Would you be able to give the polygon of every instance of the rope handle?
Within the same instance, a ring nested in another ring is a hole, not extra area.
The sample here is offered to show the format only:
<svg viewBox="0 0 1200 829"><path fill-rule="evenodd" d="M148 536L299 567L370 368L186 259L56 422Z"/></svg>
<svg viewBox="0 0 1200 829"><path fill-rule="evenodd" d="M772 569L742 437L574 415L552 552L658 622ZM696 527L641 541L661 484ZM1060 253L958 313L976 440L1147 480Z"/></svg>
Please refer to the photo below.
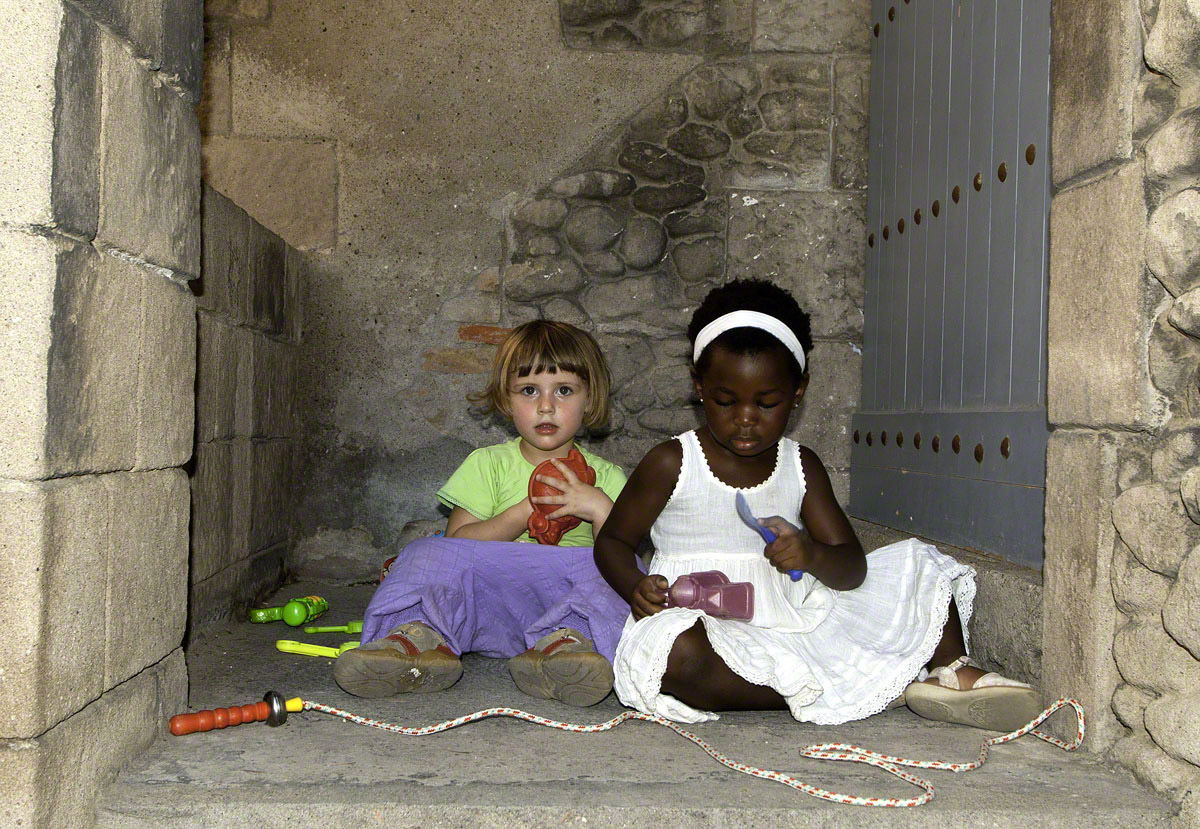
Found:
<svg viewBox="0 0 1200 829"><path fill-rule="evenodd" d="M670 729L700 747L716 761L737 772L777 782L816 798L851 805L890 807L912 807L926 804L934 798L934 788L931 782L903 770L900 766L951 771L959 773L975 770L984 764L991 746L1013 741L1029 733L1066 751L1073 751L1079 747L1085 736L1085 715L1082 706L1074 699L1060 698L1027 724L1012 732L985 740L977 759L971 763L914 760L882 754L851 744L829 743L810 745L800 750L801 755L807 758L862 763L877 767L923 790L924 794L905 799L867 797L838 793L807 784L783 772L749 766L736 761L715 749L703 739L665 718L629 710L608 721L591 725L582 725L560 722L508 707L489 708L454 719L422 727L406 727L361 716L330 706L306 700L302 701L303 709L326 713L354 723L408 736L422 736L441 732L490 717L509 717L556 729L577 733L596 733L610 730L630 719L651 722ZM1078 723L1075 739L1067 743L1035 728L1065 705L1073 707Z"/></svg>

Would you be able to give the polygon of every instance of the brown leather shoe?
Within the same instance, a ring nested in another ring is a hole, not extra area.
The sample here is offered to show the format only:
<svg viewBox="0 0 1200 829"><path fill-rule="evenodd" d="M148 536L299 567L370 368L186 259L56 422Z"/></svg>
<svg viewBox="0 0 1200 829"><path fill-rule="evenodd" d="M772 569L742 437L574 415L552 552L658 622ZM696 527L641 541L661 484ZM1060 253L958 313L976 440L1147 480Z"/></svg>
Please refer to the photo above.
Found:
<svg viewBox="0 0 1200 829"><path fill-rule="evenodd" d="M614 675L611 664L594 649L592 642L573 629L563 628L541 638L532 648L509 660L508 665L511 676L520 690L532 696L545 699L556 699L574 706L584 707L596 704L605 698L612 689Z"/></svg>
<svg viewBox="0 0 1200 829"><path fill-rule="evenodd" d="M407 692L424 693L443 690L454 684L462 675L461 661L450 649L441 635L423 623L413 622L397 626L384 638L375 640L343 654L334 662L334 679L341 688L352 695L368 698L379 698Z"/></svg>

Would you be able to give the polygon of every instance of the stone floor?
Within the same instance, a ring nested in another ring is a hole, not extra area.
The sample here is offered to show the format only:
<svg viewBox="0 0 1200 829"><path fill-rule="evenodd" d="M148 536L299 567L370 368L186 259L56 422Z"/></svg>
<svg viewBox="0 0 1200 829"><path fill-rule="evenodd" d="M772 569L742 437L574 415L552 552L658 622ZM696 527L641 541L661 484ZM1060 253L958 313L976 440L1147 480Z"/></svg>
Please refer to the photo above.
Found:
<svg viewBox="0 0 1200 829"><path fill-rule="evenodd" d="M935 785L937 798L923 807L891 809L832 804L772 782L734 773L669 729L632 720L605 734L572 734L511 719L489 719L425 737L394 735L312 711L294 714L278 729L258 723L160 740L109 787L98 807L102 827L257 826L561 826L691 825L709 827L904 825L938 827L987 826L1083 827L1116 825L1165 826L1175 825L1173 806L1090 756L1065 752L1031 736L992 749L986 766L962 776L943 771L917 771ZM590 710L523 696L512 684L503 661L468 655L463 679L447 692L366 701L345 695L332 680L331 659L291 655L275 650L275 639L290 638L335 645L352 638L341 634L307 634L279 623L263 625L236 622L192 645L188 654L192 710L256 702L268 689L404 725L426 725L501 704L572 723L601 723L624 710L612 696ZM925 721L902 709L832 728L800 724L780 712L725 714L719 721L690 727L716 749L748 764L784 771L811 785L864 796L909 798L921 790L870 766L803 759L797 750L811 743L843 741L910 758L972 762L987 732ZM361 617L373 586L332 587L296 583L281 590L278 600L316 592L330 599L329 625Z"/></svg>

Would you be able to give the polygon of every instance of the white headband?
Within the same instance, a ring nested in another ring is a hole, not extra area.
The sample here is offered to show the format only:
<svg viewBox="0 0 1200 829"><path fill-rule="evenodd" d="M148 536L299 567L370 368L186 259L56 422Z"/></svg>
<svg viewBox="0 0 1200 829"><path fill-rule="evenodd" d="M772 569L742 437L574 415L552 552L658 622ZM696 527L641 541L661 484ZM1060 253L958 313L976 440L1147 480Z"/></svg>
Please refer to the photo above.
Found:
<svg viewBox="0 0 1200 829"><path fill-rule="evenodd" d="M697 362L706 347L719 336L729 330L744 327L761 329L775 337L794 355L800 366L802 373L806 367L806 361L803 349L791 329L775 317L764 313L747 310L738 310L719 317L701 329L695 340L693 355L693 363Z"/></svg>

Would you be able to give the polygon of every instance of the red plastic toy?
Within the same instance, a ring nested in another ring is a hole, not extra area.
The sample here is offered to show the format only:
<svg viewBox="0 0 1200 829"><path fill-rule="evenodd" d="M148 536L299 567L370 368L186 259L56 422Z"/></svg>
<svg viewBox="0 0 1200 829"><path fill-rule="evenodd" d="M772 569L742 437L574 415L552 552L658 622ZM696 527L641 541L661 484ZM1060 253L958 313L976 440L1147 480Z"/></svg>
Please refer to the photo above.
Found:
<svg viewBox="0 0 1200 829"><path fill-rule="evenodd" d="M552 519L547 518L547 515L559 509L559 505L533 503L534 510L527 523L529 534L541 544L557 545L564 534L580 524L582 519L570 515ZM528 494L531 498L562 494L560 490L551 485L537 481L537 476L553 477L566 480L551 461L547 460L538 465L529 478ZM580 480L589 485L594 485L596 480L595 470L589 466L581 453L576 449L571 449L567 457L558 459L568 467Z"/></svg>

